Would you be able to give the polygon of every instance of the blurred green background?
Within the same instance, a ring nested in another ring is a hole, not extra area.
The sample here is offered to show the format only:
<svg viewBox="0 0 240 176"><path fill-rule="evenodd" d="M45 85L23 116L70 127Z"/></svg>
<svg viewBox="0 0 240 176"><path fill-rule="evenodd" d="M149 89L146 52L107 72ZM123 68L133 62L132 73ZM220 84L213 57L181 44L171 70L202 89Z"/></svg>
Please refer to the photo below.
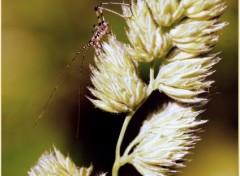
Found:
<svg viewBox="0 0 240 176"><path fill-rule="evenodd" d="M123 116L118 116L105 113L97 109L84 97L81 103L81 114L79 138L76 137L78 102L78 88L80 59L74 64L66 75L44 117L34 129L33 124L46 101L60 74L63 70L68 60L82 47L86 44L91 36L92 26L97 22L93 7L102 1L92 0L30 0L2 0L2 7L2 140L2 176L27 175L27 171L35 164L42 153L52 147L53 143L64 155L69 154L76 164L83 166L88 166L93 162L95 171L105 171L111 173L111 167L114 160L114 153L117 137L123 121ZM222 51L220 55L223 59L215 66L216 72L211 78L216 81L211 101L206 105L206 110L202 116L203 119L209 119L208 123L202 127L206 131L201 134L202 141L198 142L192 154L188 156L192 161L186 163L187 167L181 170L179 175L192 176L237 176L238 164L238 56L238 0L227 0L228 7L221 19L230 23L222 32L219 42L215 48L215 52ZM124 21L117 16L105 12L105 17L110 23L113 30L121 41L127 41L124 31ZM80 80L83 88L83 94L90 96L89 91L85 87L90 86L88 65L93 63L93 49L89 49L86 56L83 75ZM125 165L121 170L121 175L137 175L133 168ZM124 147L138 131L133 124L128 131L130 135L125 139ZM164 95L160 95L164 100ZM113 9L120 10L115 7Z"/></svg>

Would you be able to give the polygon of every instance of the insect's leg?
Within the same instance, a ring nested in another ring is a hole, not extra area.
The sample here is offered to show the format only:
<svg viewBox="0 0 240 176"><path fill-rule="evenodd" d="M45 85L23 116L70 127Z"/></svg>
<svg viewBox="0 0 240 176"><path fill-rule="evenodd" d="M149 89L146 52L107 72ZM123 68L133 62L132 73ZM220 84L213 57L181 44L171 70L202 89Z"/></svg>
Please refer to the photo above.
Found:
<svg viewBox="0 0 240 176"><path fill-rule="evenodd" d="M107 33L108 35L113 34L112 31L113 30L109 30Z"/></svg>
<svg viewBox="0 0 240 176"><path fill-rule="evenodd" d="M92 32L93 35L97 29L96 25L93 25L94 29Z"/></svg>
<svg viewBox="0 0 240 176"><path fill-rule="evenodd" d="M104 18L102 10L99 10L98 6L97 5L94 9L99 22L100 24L103 20L104 22Z"/></svg>
<svg viewBox="0 0 240 176"><path fill-rule="evenodd" d="M80 123L81 107L81 99L82 95L81 84L81 79L83 68L83 63L86 53L90 46L92 46L91 40L90 39L88 46L87 44L84 48L83 46L82 53L83 51L82 56L82 58L80 67L79 72L78 91L79 89L78 94L78 119L77 126L76 137L78 137L79 133Z"/></svg>
<svg viewBox="0 0 240 176"><path fill-rule="evenodd" d="M103 52L102 47L100 42L96 42L94 46L95 52L97 57Z"/></svg>
<svg viewBox="0 0 240 176"><path fill-rule="evenodd" d="M101 2L99 6L106 5L118 5L129 6L130 8L131 4L124 3L123 1L123 3L115 2L103 2L102 4Z"/></svg>
<svg viewBox="0 0 240 176"><path fill-rule="evenodd" d="M125 19L128 18L132 17L130 16L125 16L119 13L107 8L101 6L106 5L115 5L128 6L130 9L131 4L122 3L114 2L103 2L105 3L100 3L99 5L95 7L95 10L99 10L99 13L102 14L102 10L105 10L112 13L117 15ZM103 18L103 15L102 16Z"/></svg>
<svg viewBox="0 0 240 176"><path fill-rule="evenodd" d="M76 137L78 137L79 133L80 126L80 122L81 108L81 99L82 95L81 84L81 79L83 68L83 64L86 53L90 46L93 46L91 39L89 42L89 44L88 44L82 48L82 58L80 67L79 72L78 90L78 119L77 126Z"/></svg>
<svg viewBox="0 0 240 176"><path fill-rule="evenodd" d="M101 53L101 52L100 48L97 48L95 49L96 53L97 58Z"/></svg>
<svg viewBox="0 0 240 176"><path fill-rule="evenodd" d="M89 47L87 44L88 47L87 47L83 50L81 63L80 68L80 74L82 72L83 68L83 64L86 53Z"/></svg>
<svg viewBox="0 0 240 176"><path fill-rule="evenodd" d="M128 19L132 17L133 16L126 16L122 14L119 13L107 8L103 7L99 7L101 6L97 7L98 9L107 11L117 15L125 19Z"/></svg>
<svg viewBox="0 0 240 176"><path fill-rule="evenodd" d="M100 43L100 51L105 53L105 51L103 49L102 43Z"/></svg>
<svg viewBox="0 0 240 176"><path fill-rule="evenodd" d="M112 31L110 24L108 24L108 30L106 34L109 34L107 35L113 34Z"/></svg>
<svg viewBox="0 0 240 176"><path fill-rule="evenodd" d="M92 32L94 32L99 29L99 24L94 24L93 26L95 31Z"/></svg>
<svg viewBox="0 0 240 176"><path fill-rule="evenodd" d="M56 91L60 84L62 80L65 75L66 71L67 72L74 61L82 51L89 47L90 45L88 44L75 54L76 55L72 58L64 69L64 70L60 76L56 84L56 85L52 91L49 98L48 99L47 103L46 103L38 117L34 123L33 127L34 126L35 127L46 111L52 100L56 92Z"/></svg>
<svg viewBox="0 0 240 176"><path fill-rule="evenodd" d="M81 109L81 97L82 99L81 95L82 97L81 82L82 72L82 68L80 68L79 73L78 89L78 111L77 126L76 137L80 136L79 135L80 123Z"/></svg>

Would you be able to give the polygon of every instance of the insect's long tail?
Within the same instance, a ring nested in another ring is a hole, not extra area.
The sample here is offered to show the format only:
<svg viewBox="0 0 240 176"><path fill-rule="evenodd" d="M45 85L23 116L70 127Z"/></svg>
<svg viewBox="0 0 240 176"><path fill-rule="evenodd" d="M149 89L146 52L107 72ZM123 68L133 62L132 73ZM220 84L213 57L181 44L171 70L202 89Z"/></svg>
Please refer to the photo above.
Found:
<svg viewBox="0 0 240 176"><path fill-rule="evenodd" d="M72 58L64 69L64 70L60 76L56 84L56 85L52 91L49 97L47 102L43 108L37 119L35 121L33 127L35 127L42 117L46 111L52 100L56 92L56 91L60 84L62 80L65 75L66 72L68 71L72 64L78 56L79 54L83 52L83 56L81 64L81 71L82 69L83 61L87 50L90 46L89 44L85 46L81 49L81 50L77 52L73 58Z"/></svg>

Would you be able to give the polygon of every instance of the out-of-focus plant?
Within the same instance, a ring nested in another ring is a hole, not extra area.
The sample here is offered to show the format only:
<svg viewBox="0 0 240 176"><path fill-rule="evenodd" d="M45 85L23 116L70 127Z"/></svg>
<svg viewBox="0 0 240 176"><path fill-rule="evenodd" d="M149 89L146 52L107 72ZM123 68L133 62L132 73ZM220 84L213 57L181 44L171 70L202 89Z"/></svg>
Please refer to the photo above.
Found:
<svg viewBox="0 0 240 176"><path fill-rule="evenodd" d="M93 168L92 164L91 166L87 168L83 167L77 167L69 157L66 157L59 152L55 147L53 147L53 151L47 152L41 156L37 164L28 172L29 176L90 176L92 172ZM99 174L99 176L105 176L106 174L102 173L104 174Z"/></svg>
<svg viewBox="0 0 240 176"><path fill-rule="evenodd" d="M128 163L133 165L140 174L147 176L165 176L178 171L176 169L184 166L184 157L200 138L197 135L200 125L206 122L206 120L198 120L197 117L203 110L195 110L195 105L202 107L208 100L208 92L213 82L206 78L214 72L212 68L220 59L217 54L209 54L219 37L219 31L228 24L219 20L220 16L226 7L224 2L220 0L139 0L135 2L132 1L130 6L122 5L123 12L123 16L130 17L125 19L128 27L126 32L130 43L124 44L118 41L116 36L112 34L108 35L108 41L102 43L102 52L95 56L95 60L96 66L91 66L92 75L91 78L94 88L89 88L95 98L89 98L95 106L105 111L113 113L127 113L120 133L116 148L115 160L112 171L112 176L117 176L120 167ZM156 111L148 113L150 114L143 123L138 135L128 146L121 156L120 149L128 124L136 112L145 102L154 90L159 90L160 93L164 93L169 96L172 100L161 105L156 104ZM49 175L46 173L57 173L68 172L74 175L89 175L93 167L76 169L76 167L69 158L65 159L55 149L55 156L52 154L46 154L41 157L38 164L28 173L31 175ZM150 63L149 83L144 83L139 76L139 62ZM158 60L162 63L158 69L155 68Z"/></svg>

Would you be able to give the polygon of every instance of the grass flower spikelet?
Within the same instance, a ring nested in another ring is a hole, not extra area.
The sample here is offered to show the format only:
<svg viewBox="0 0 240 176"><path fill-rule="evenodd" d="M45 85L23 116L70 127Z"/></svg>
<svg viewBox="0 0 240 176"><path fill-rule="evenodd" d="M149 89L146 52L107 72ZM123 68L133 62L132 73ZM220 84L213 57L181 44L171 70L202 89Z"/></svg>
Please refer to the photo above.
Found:
<svg viewBox="0 0 240 176"><path fill-rule="evenodd" d="M138 76L136 70L136 66L132 60L129 57L123 46L120 42L116 40L115 36L109 36L109 43L103 43L103 47L104 53L102 53L97 57L95 57L96 67L91 67L92 73L91 81L96 89L90 88L91 93L98 99L90 99L94 104L96 106L103 110L115 113L128 112L132 111L135 107L143 101L146 95L146 86Z"/></svg>
<svg viewBox="0 0 240 176"><path fill-rule="evenodd" d="M131 9L129 7L123 6L123 12L127 17L127 15L132 17L126 20L126 22L129 28L127 31L127 35L131 45L127 45L127 50L132 59L139 61L146 62L150 62L157 58L164 57L167 53L171 46L171 40L169 34L160 27L156 25L152 17L146 2L143 0L139 0L136 4L134 3L132 4Z"/></svg>
<svg viewBox="0 0 240 176"><path fill-rule="evenodd" d="M178 1L180 0L146 0L152 12L153 16L155 20L158 24L160 26L166 26L166 27L170 26L178 20L182 18L184 10L181 2Z"/></svg>
<svg viewBox="0 0 240 176"><path fill-rule="evenodd" d="M213 65L214 65L221 59L214 55L213 56L205 57L191 58L183 60L179 60L168 63L162 65L158 74L156 78L157 85L159 90L162 91L175 100L187 103L198 103L202 101L206 101L207 99L198 97L199 94L204 93L208 89L209 89L213 81L206 80L206 77L212 74L213 72L211 69Z"/></svg>
<svg viewBox="0 0 240 176"><path fill-rule="evenodd" d="M218 39L218 35L217 32L221 30L225 25L226 27L226 23L222 22L217 21L219 20L202 21L198 21L190 19L187 19L182 22L171 30L170 34L171 34L173 45L175 45L183 51L194 53L192 52L199 53L205 53L211 51L213 46L217 43Z"/></svg>
<svg viewBox="0 0 240 176"><path fill-rule="evenodd" d="M147 120L143 124L137 137L135 137L139 140L135 140L136 147L130 155L133 159L130 161L141 174L145 176L149 175L154 176L164 176L176 171L174 169L184 166L182 162L185 155L189 153L189 149L191 149L199 138L195 134L198 126L206 122L205 120L196 120L196 117L203 111L195 111L191 108L184 107L178 104L174 103L169 103L155 113L151 114Z"/></svg>
<svg viewBox="0 0 240 176"><path fill-rule="evenodd" d="M182 0L183 5L185 10L184 9L184 14L188 17L193 19L202 20L208 20L218 16L222 14L224 11L226 7L225 2L222 0Z"/></svg>
<svg viewBox="0 0 240 176"><path fill-rule="evenodd" d="M28 172L29 176L54 176L52 175L59 176L90 176L93 168L91 165L89 168L81 167L77 167L69 157L64 157L54 146L54 148L53 152L47 152L41 156L36 165Z"/></svg>

